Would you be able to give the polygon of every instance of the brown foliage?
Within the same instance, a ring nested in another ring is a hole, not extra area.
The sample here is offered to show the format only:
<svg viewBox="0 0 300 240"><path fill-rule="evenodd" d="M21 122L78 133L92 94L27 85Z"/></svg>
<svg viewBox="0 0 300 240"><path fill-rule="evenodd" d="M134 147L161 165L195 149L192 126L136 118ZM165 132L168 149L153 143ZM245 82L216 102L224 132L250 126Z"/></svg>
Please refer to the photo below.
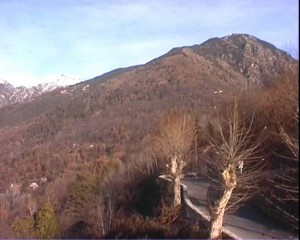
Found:
<svg viewBox="0 0 300 240"><path fill-rule="evenodd" d="M264 150L263 150L265 161L267 161L270 168L266 177L266 190L258 201L257 207L264 206L260 209L275 218L290 228L298 229L299 217L298 211L299 207L299 116L299 107L298 103L299 95L299 84L298 69L294 69L286 73L276 80L274 85L259 95L250 95L251 101L250 109L255 109L256 113L253 123L257 135L264 128L267 136L263 144ZM250 103L246 99L244 102Z"/></svg>
<svg viewBox="0 0 300 240"><path fill-rule="evenodd" d="M180 178L183 169L188 163L191 159L191 154L193 151L193 146L196 142L196 119L191 115L185 112L174 109L166 113L160 121L158 128L158 132L155 136L153 142L153 149L155 157L166 163L167 171L172 178L174 185L174 206L178 206L181 202L180 185Z"/></svg>
<svg viewBox="0 0 300 240"><path fill-rule="evenodd" d="M299 88L298 73L291 71L277 80L275 85L264 94L262 96L257 103L258 104L257 108L260 115L258 119L261 125L264 124L269 128L269 127L274 131L278 126L278 124L282 126L289 131L294 131L298 116L298 99L299 95L298 90Z"/></svg>
<svg viewBox="0 0 300 240"><path fill-rule="evenodd" d="M173 109L166 113L159 123L158 128L158 132L154 140L154 151L158 157L168 160L175 155L179 156L185 160L183 161L188 161L188 158L192 148L191 148L195 138L196 128L196 123L195 119L192 115L188 114L184 111Z"/></svg>
<svg viewBox="0 0 300 240"><path fill-rule="evenodd" d="M117 216L116 220L113 226L112 231L105 237L112 238L149 238L170 239L195 238L197 239L206 237L204 227L200 228L183 219L180 212L180 208L168 207L164 207L161 210L161 215L157 217L153 218L148 217L144 218L142 216L134 214L129 217L122 215Z"/></svg>

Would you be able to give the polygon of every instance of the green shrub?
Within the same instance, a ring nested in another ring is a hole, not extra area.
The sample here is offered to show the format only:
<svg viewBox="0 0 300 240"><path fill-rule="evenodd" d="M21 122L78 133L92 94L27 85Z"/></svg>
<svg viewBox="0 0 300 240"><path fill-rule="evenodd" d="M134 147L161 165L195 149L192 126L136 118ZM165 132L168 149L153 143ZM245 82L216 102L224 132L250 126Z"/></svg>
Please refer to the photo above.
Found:
<svg viewBox="0 0 300 240"><path fill-rule="evenodd" d="M59 224L52 206L49 202L43 206L43 208L38 211L36 215L28 218L20 219L15 220L12 227L16 237L21 238L32 238L51 239L59 237Z"/></svg>
<svg viewBox="0 0 300 240"><path fill-rule="evenodd" d="M16 219L13 224L12 227L16 237L19 238L35 238L38 236L36 230L34 229L34 225L35 223L33 218L26 218L24 219Z"/></svg>
<svg viewBox="0 0 300 240"><path fill-rule="evenodd" d="M36 221L36 229L40 238L45 239L57 238L59 235L59 226L58 219L56 218L54 210L51 204L47 203L37 214Z"/></svg>

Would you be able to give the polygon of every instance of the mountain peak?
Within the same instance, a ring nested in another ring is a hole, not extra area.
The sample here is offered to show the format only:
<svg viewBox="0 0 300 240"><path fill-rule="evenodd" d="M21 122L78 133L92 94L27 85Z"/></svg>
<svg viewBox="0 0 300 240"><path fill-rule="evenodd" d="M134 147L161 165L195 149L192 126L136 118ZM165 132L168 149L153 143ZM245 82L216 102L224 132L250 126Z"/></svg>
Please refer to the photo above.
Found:
<svg viewBox="0 0 300 240"><path fill-rule="evenodd" d="M167 53L153 60L148 63L155 64L161 61L167 61L168 58L170 62L181 61L185 61L184 58L189 59L190 62L201 63L202 69L205 64L207 64L207 69L213 66L219 70L227 72L231 71L231 80L225 80L232 85L235 85L234 75L239 76L237 77L243 79L244 83L242 85L249 87L258 86L266 86L272 83L272 79L277 77L287 69L290 69L297 61L284 51L277 48L272 44L256 37L245 33L235 33L222 37L214 37L202 43L191 46L186 46L174 48Z"/></svg>
<svg viewBox="0 0 300 240"><path fill-rule="evenodd" d="M0 79L0 84L7 84L9 83L5 80L1 78Z"/></svg>
<svg viewBox="0 0 300 240"><path fill-rule="evenodd" d="M221 37L221 39L236 38L243 38L247 39L248 38L252 39L257 40L258 38L252 35L244 33L234 33L227 35L223 37Z"/></svg>
<svg viewBox="0 0 300 240"><path fill-rule="evenodd" d="M46 82L36 85L38 86L33 86L34 88L38 88L42 89L43 92L53 90L57 88L64 87L77 84L77 83L81 82L81 79L79 77L75 77L69 76L65 74L59 74L61 75L56 75L48 77L45 81Z"/></svg>
<svg viewBox="0 0 300 240"><path fill-rule="evenodd" d="M48 82L50 83L54 83L58 85L59 86L64 86L73 85L78 83L82 80L78 77L75 77L64 74L61 74L57 76L51 81Z"/></svg>
<svg viewBox="0 0 300 240"><path fill-rule="evenodd" d="M209 47L212 48L218 48L214 50L232 51L236 52L239 51L242 55L244 52L244 50L246 50L250 48L266 52L266 51L270 51L276 54L287 55L285 56L290 55L284 51L279 49L272 44L263 40L260 39L252 35L244 33L232 33L234 34L224 36L224 37L219 38L217 37L209 39L203 43L199 45L195 45L194 48L205 48ZM213 49L210 50L213 52Z"/></svg>
<svg viewBox="0 0 300 240"><path fill-rule="evenodd" d="M44 93L52 91L58 88L65 87L79 83L81 80L80 78L72 77L65 74L58 75L53 75L46 78L44 83L39 84L31 87L22 87L24 86L15 87L7 81L3 79L0 79L0 108L4 106L16 103L30 101L34 99Z"/></svg>
<svg viewBox="0 0 300 240"><path fill-rule="evenodd" d="M271 78L276 76L286 69L291 67L295 60L286 52L277 48L270 43L248 34L242 34L233 34L225 36L221 38L213 38L208 40L202 44L192 47L194 51L218 65L229 66L248 80L250 85L254 84L263 85L268 85L272 81ZM264 66L264 70L263 72L259 66Z"/></svg>

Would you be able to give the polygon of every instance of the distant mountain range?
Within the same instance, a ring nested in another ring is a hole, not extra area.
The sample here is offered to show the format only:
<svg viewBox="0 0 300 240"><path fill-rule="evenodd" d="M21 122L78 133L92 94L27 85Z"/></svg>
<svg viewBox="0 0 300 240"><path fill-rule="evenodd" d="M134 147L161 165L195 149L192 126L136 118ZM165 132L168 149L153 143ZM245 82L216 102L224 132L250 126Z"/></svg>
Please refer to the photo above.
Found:
<svg viewBox="0 0 300 240"><path fill-rule="evenodd" d="M201 82L217 88L221 86L233 88L251 88L261 86L266 86L272 83L272 79L294 63L296 61L290 55L269 43L247 34L233 34L220 38L212 38L199 45L176 48L144 65L134 66L126 68L117 69L82 83L82 84L95 83L101 83L113 79L126 78L136 81L135 78L140 79L139 84L142 84L150 78L161 83L176 81L194 81ZM31 101L44 93L63 87L76 84L80 82L80 78L72 78L63 74L52 80L47 83L40 84L36 86L28 88L24 87L14 87L7 81L0 79L0 108L8 105Z"/></svg>
<svg viewBox="0 0 300 240"><path fill-rule="evenodd" d="M0 79L0 108L8 105L25 102L30 101L34 99L44 93L51 91L55 89L64 87L78 83L81 80L78 78L70 77L64 74L62 74L49 80L49 82L44 83L33 86L27 88L22 86L20 87L15 87L7 81L3 79Z"/></svg>
<svg viewBox="0 0 300 240"><path fill-rule="evenodd" d="M295 66L298 62L287 53L269 43L247 34L233 34L219 38L212 38L201 44L197 45L174 48L167 53L143 65L117 69L89 80L78 83L80 79L75 79L62 75L50 82L29 88L21 87L16 88L2 80L0 84L0 116L2 107L17 103L32 102L25 107L21 105L9 110L7 108L0 118L0 125L6 123L12 123L11 119L28 120L54 108L59 104L68 111L73 108L69 105L79 101L84 112L91 115L109 108L112 113L122 106L122 111L128 108L136 112L136 103L143 108L148 105L156 106L155 110L167 109L173 106L180 106L191 107L197 105L205 108L206 113L225 97L232 96L238 92L265 87L274 83L276 77ZM214 92L223 91L217 97ZM78 112L81 107L77 106ZM57 89L63 87L65 89ZM23 113L26 109L26 114Z"/></svg>

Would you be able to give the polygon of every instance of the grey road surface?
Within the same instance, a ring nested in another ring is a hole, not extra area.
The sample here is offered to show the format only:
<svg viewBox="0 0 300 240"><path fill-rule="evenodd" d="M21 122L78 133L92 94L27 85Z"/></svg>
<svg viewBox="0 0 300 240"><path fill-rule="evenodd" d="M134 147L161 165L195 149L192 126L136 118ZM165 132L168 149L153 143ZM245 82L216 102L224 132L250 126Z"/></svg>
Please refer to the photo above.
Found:
<svg viewBox="0 0 300 240"><path fill-rule="evenodd" d="M241 207L235 214L229 215L225 217L223 226L242 239L300 239L293 234L288 232L279 225L257 210L249 205ZM182 183L187 186L187 190L188 196L193 204L203 212L208 213L205 206L207 191L210 184L207 180L201 179L186 179L182 179Z"/></svg>

